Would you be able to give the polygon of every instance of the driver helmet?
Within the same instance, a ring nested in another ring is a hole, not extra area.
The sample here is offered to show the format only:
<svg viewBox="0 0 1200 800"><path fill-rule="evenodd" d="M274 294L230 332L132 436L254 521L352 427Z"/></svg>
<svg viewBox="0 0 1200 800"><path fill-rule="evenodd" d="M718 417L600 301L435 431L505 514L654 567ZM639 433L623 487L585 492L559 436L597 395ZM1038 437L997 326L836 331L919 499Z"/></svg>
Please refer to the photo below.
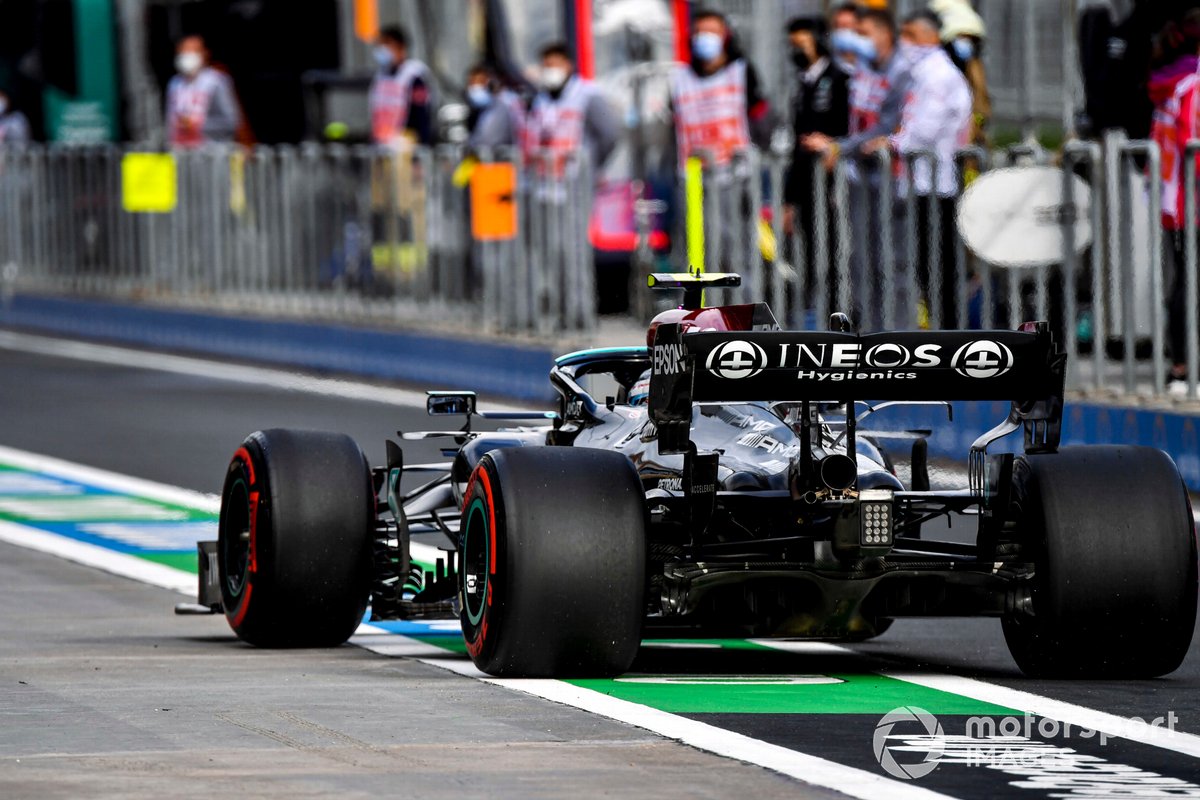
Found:
<svg viewBox="0 0 1200 800"><path fill-rule="evenodd" d="M651 370L647 369L639 376L638 380L634 383L629 392L629 405L634 406L644 405L648 402L648 398L650 389L650 380Z"/></svg>

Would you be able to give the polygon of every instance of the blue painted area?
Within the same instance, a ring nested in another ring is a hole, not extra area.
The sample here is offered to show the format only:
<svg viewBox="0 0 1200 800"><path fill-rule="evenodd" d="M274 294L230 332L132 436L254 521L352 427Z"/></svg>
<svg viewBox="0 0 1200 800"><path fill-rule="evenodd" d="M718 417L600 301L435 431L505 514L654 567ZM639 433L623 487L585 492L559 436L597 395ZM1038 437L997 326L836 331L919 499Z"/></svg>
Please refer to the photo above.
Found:
<svg viewBox="0 0 1200 800"><path fill-rule="evenodd" d="M217 538L217 523L213 515L122 492L113 491L50 473L7 468L0 470L0 518L25 527L43 531L122 553L138 556L171 553L194 553L197 541ZM145 519L138 519L128 506L116 514L111 507L103 511L91 506L81 510L78 503L112 498L127 499L145 512Z"/></svg>
<svg viewBox="0 0 1200 800"><path fill-rule="evenodd" d="M466 389L530 401L545 401L553 396L546 377L555 355L549 348L419 333L381 330L328 323L258 319L97 301L19 294L0 310L0 325L95 340L103 340L159 349L181 351L426 385L432 388Z"/></svg>
<svg viewBox="0 0 1200 800"><path fill-rule="evenodd" d="M142 522L90 520L86 522L50 522L27 520L19 524L111 550L137 556L164 553L180 553L195 554L198 541L217 539L217 521L165 521L149 523ZM139 543L126 536L153 535L156 544ZM99 532L107 528L119 528L123 534L119 536Z"/></svg>
<svg viewBox="0 0 1200 800"><path fill-rule="evenodd" d="M1187 486L1193 491L1200 491L1200 415L1131 408L1083 402L1068 402L1064 416L1062 444L1066 446L1092 444L1133 444L1163 449L1174 459ZM871 428L886 430L931 428L934 432L929 441L930 454L965 461L972 441L1007 417L1009 402L955 402L954 406L954 423L947 423L945 409L931 406L898 407L884 410L864 422L862 433ZM1021 452L1023 445L1022 433L1018 431L990 447L990 452Z"/></svg>
<svg viewBox="0 0 1200 800"><path fill-rule="evenodd" d="M369 612L364 621L374 626L395 634L411 636L437 636L458 637L462 635L458 619L430 621L410 620L370 621Z"/></svg>
<svg viewBox="0 0 1200 800"><path fill-rule="evenodd" d="M207 313L159 309L98 301L19 295L0 310L0 324L90 339L101 339L154 348L185 351L455 389L466 389L531 401L544 401L553 397L546 376L555 354L546 348L407 332L385 331L341 325L242 318ZM1159 447L1175 459L1189 489L1200 492L1200 415L1120 407L1091 403L1068 403L1062 442L1067 445L1121 443ZM944 410L928 406L888 409L865 425L882 429L933 428L930 454L965 461L971 442L1007 416L1008 402L957 402L953 425L946 422ZM582 351L559 358L584 361L598 353L621 355L645 352L642 347ZM996 452L1021 449L1019 433L993 446Z"/></svg>

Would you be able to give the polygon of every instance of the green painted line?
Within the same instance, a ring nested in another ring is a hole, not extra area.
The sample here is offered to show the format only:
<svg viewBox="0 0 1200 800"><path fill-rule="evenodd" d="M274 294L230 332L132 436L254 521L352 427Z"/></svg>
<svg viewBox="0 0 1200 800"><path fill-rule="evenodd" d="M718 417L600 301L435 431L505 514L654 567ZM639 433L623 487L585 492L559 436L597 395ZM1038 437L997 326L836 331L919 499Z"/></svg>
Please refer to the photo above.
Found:
<svg viewBox="0 0 1200 800"><path fill-rule="evenodd" d="M936 715L1007 715L1020 713L1014 710L875 674L830 674L838 683L791 684L762 681L762 676L752 676L744 683L736 683L734 676L704 676L711 678L693 683L642 683L629 681L634 675L623 676L624 680L588 679L568 680L571 684L621 699L674 713L805 714L863 714L882 715L898 707L916 705ZM674 676L673 680L685 680L688 676ZM660 679L664 676L646 676Z"/></svg>
<svg viewBox="0 0 1200 800"><path fill-rule="evenodd" d="M467 655L466 644L459 633L447 633L445 634L405 634L406 637L429 645L437 647L452 653Z"/></svg>
<svg viewBox="0 0 1200 800"><path fill-rule="evenodd" d="M667 648L679 647L684 649L688 647L699 648L718 648L722 649L764 651L774 653L780 653L780 651L749 640L737 639L647 639L643 641L643 646Z"/></svg>
<svg viewBox="0 0 1200 800"><path fill-rule="evenodd" d="M81 494L59 496L7 495L0 499L0 519L17 523L87 522L97 521L172 522L208 521L216 519L216 515L183 506L123 494Z"/></svg>
<svg viewBox="0 0 1200 800"><path fill-rule="evenodd" d="M198 574L198 555L194 552L187 553L177 552L162 552L158 553L143 553L135 554L140 558L191 573Z"/></svg>

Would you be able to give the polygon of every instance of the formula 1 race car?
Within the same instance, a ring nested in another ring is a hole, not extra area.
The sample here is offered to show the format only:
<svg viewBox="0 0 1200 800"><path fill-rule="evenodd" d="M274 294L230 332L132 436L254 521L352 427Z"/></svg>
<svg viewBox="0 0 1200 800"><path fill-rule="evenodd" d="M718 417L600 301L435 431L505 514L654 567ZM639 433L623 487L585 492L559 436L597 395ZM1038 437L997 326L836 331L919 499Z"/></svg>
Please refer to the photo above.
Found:
<svg viewBox="0 0 1200 800"><path fill-rule="evenodd" d="M1014 331L853 333L845 315L834 314L827 332L783 332L765 304L702 308L702 290L739 285L737 275L653 275L651 286L685 291L684 304L655 318L645 346L588 350L558 357L548 376L559 397L557 412L491 413L478 410L472 392L429 392L429 414L464 417L462 429L405 435L404 439L450 437L446 464L406 466L400 446L387 442L387 466L371 469L354 440L334 434L287 430L254 432L234 455L225 478L217 542L201 543L201 604L225 613L237 636L260 647L333 646L348 640L369 608L373 619L459 618L469 656L482 671L499 676L615 675L628 670L644 637L757 636L859 641L881 634L897 617L999 616L1011 653L1024 673L1042 676L1157 677L1179 667L1191 642L1197 599L1197 552L1188 494L1172 459L1158 450L1125 446L1059 448L1066 358L1043 322ZM930 490L924 432L866 431L863 420L895 404L1012 399L1008 418L975 441L968 456L968 489ZM936 541L928 535L940 518L954 516L977 530L972 542ZM908 437L911 453L906 486L882 446L890 436ZM444 553L434 566L414 563L411 542L434 537ZM1023 431L1024 454L988 453L993 442ZM525 425L496 432L472 431L472 419L498 417ZM423 472L433 479L402 493L401 478Z"/></svg>

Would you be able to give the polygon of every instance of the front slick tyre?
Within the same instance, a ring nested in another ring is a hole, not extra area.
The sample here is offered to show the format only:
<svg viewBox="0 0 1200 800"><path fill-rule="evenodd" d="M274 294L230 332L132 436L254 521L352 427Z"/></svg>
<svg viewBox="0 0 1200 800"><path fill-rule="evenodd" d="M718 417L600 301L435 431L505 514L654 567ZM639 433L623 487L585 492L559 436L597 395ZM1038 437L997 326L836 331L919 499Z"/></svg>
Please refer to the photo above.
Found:
<svg viewBox="0 0 1200 800"><path fill-rule="evenodd" d="M473 473L465 495L460 536L461 569L459 583L462 628L467 649L477 667L490 675L509 677L612 676L627 671L637 653L645 611L645 500L640 481L629 459L616 452L565 447L532 447L497 450L485 455Z"/></svg>
<svg viewBox="0 0 1200 800"><path fill-rule="evenodd" d="M241 640L261 647L329 647L345 642L361 622L368 600L375 511L370 471L361 450L353 440L340 434L275 429L253 433L235 453L227 472L223 490L218 539L218 561L223 603L229 624Z"/></svg>
<svg viewBox="0 0 1200 800"><path fill-rule="evenodd" d="M1021 670L1030 676L1072 678L1151 678L1177 670L1189 650L1195 624L1197 595L1197 558L1194 526L1188 496L1172 459L1157 449L1125 446L1064 448L1059 454L1019 458L1013 467L1012 518L1020 525L1020 546L1034 566L1031 614L1019 613L1003 618L1003 628L1009 649Z"/></svg>

